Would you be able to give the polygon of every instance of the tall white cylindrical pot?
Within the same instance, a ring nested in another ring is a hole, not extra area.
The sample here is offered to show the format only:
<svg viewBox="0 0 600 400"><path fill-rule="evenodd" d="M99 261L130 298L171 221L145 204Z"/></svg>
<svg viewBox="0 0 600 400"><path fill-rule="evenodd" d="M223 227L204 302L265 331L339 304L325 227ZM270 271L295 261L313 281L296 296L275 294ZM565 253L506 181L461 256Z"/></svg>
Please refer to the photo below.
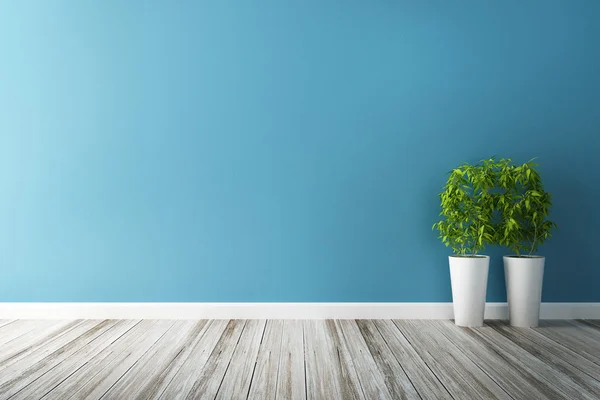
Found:
<svg viewBox="0 0 600 400"><path fill-rule="evenodd" d="M544 271L545 257L537 256L504 256L504 264L510 325L518 327L537 327L539 323L539 318Z"/></svg>
<svg viewBox="0 0 600 400"><path fill-rule="evenodd" d="M490 256L450 256L449 258L452 292L455 324L460 326L471 327L483 326L488 276Z"/></svg>

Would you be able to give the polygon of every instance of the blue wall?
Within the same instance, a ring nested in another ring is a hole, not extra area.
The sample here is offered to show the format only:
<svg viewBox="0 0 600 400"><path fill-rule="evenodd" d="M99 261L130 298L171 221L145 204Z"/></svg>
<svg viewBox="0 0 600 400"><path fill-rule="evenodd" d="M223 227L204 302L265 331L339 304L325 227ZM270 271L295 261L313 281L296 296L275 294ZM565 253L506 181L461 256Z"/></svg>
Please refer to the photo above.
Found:
<svg viewBox="0 0 600 400"><path fill-rule="evenodd" d="M0 3L0 301L451 301L446 250L430 229L439 211L437 194L446 180L445 173L461 161L474 161L494 154L522 161L538 155L547 189L555 194L553 216L560 228L540 252L548 257L543 301L600 301L598 247L600 172L596 162L600 151L600 1L513 1L281 1L25 1L9 0ZM500 249L488 249L493 258L487 300L505 299Z"/></svg>

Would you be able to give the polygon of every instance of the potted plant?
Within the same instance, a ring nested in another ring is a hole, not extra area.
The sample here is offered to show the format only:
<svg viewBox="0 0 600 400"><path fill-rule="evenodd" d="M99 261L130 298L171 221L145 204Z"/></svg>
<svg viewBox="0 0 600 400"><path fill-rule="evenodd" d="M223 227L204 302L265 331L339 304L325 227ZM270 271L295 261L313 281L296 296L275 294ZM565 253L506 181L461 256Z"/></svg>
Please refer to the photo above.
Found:
<svg viewBox="0 0 600 400"><path fill-rule="evenodd" d="M504 256L504 264L510 324L519 327L538 327L545 259L546 258L535 254L539 246L551 236L551 231L557 224L547 219L552 205L551 194L545 191L539 174L536 169L538 165L531 161L521 165L513 165L511 159L504 159L499 162L498 183L500 190L498 197L498 205L501 215L497 231L497 241L511 249L515 254Z"/></svg>
<svg viewBox="0 0 600 400"><path fill-rule="evenodd" d="M449 256L450 272L455 323L460 326L474 327L483 325L489 266L489 256L479 254L493 239L495 234L493 221L496 195L494 191L497 179L497 162L493 159L483 160L477 165L464 164L451 171L443 192L440 195L442 220L434 224L433 228L439 230L439 237L446 246L452 248L454 255Z"/></svg>

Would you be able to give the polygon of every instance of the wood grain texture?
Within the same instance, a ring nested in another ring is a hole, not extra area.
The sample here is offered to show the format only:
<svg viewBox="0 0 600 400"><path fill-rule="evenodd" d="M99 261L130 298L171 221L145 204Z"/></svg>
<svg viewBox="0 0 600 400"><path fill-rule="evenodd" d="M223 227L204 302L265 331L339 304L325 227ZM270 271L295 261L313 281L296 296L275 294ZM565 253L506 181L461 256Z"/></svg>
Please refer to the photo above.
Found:
<svg viewBox="0 0 600 400"><path fill-rule="evenodd" d="M118 363L123 361L128 353L133 351L133 346L143 347L146 341L149 336L157 335L159 331L156 326L157 321L149 320L142 321L132 321L136 325L120 337L114 338L115 339L110 345L93 357L86 360L84 365L75 371L55 387L43 397L45 400L54 399L67 399L75 393L79 393L79 398L85 398L84 394L94 389L94 386L100 384L109 374L110 369L115 368Z"/></svg>
<svg viewBox="0 0 600 400"><path fill-rule="evenodd" d="M278 382L279 366L281 355L282 337L284 324L282 320L269 320L266 325L263 339L260 344L256 365L252 380L252 384L248 395L248 399L265 400L275 400L277 393L277 386Z"/></svg>
<svg viewBox="0 0 600 400"><path fill-rule="evenodd" d="M387 387L385 379L377 365L361 332L355 320L337 320L335 323L340 341L344 344L343 348L348 360L347 363L352 365L352 369L360 386L363 397L367 399L392 399L393 397Z"/></svg>
<svg viewBox="0 0 600 400"><path fill-rule="evenodd" d="M409 378L419 394L424 398L431 399L446 399L450 397L450 393L441 382L402 333L398 330L395 324L390 320L375 320L373 322L396 359L403 368Z"/></svg>
<svg viewBox="0 0 600 400"><path fill-rule="evenodd" d="M600 330L596 329L587 321L552 321L540 321L540 326L534 329L536 332L552 340L556 343L564 346L583 357L595 363L600 364Z"/></svg>
<svg viewBox="0 0 600 400"><path fill-rule="evenodd" d="M0 328L4 326L14 322L18 320L0 320Z"/></svg>
<svg viewBox="0 0 600 400"><path fill-rule="evenodd" d="M24 357L28 354L34 351L45 343L45 342L54 338L78 323L78 321L43 321L47 323L42 324L31 330L7 342L2 345L2 351L0 355L0 370Z"/></svg>
<svg viewBox="0 0 600 400"><path fill-rule="evenodd" d="M24 366L31 366L40 361L69 342L76 339L99 323L99 321L70 321L57 332L51 335L41 336L35 342L29 343L27 348L17 354L6 358L0 365L0 383L5 378L13 374L21 372Z"/></svg>
<svg viewBox="0 0 600 400"><path fill-rule="evenodd" d="M273 320L89 321L18 321L0 321L0 400L41 399L268 399L468 399L472 398L501 399L600 399L600 366L597 362L599 324L595 321L550 321L534 329L512 328L506 322L489 321L484 328L457 328L451 321L329 320Z"/></svg>
<svg viewBox="0 0 600 400"><path fill-rule="evenodd" d="M426 321L418 321L396 320L395 324L408 340L455 398L467 398L475 393L478 398L511 400L510 396L495 382L450 341Z"/></svg>
<svg viewBox="0 0 600 400"><path fill-rule="evenodd" d="M567 376L553 366L545 363L526 350L520 347L509 339L491 327L487 326L486 327L478 328L471 330L477 334L479 338L504 356L506 360L516 368L525 370L530 375L559 391L562 398L594 399L595 397L574 382Z"/></svg>
<svg viewBox="0 0 600 400"><path fill-rule="evenodd" d="M327 321L319 320L304 320L304 332L306 380L307 399L341 399L347 388L342 389L342 372L339 357L339 352L335 345L334 338L331 336Z"/></svg>
<svg viewBox="0 0 600 400"><path fill-rule="evenodd" d="M201 331L205 321L200 324L196 321L177 321L167 332L154 343L148 351L144 353L125 375L102 396L107 399L118 397L119 393L127 393L129 399L147 399L156 396L164 378L177 365L183 349Z"/></svg>
<svg viewBox="0 0 600 400"><path fill-rule="evenodd" d="M596 328L600 329L600 320L584 320L584 322L586 322L590 324L591 326L595 326Z"/></svg>
<svg viewBox="0 0 600 400"><path fill-rule="evenodd" d="M177 372L171 378L158 397L162 399L174 399L185 398L191 391L197 381L201 380L202 375L206 364L225 331L231 324L225 320L215 320L207 322L206 330L200 335L191 348L185 360Z"/></svg>
<svg viewBox="0 0 600 400"><path fill-rule="evenodd" d="M38 329L45 326L52 325L55 321L26 320L25 320L18 320L6 324L0 327L0 346L3 346L10 342Z"/></svg>
<svg viewBox="0 0 600 400"><path fill-rule="evenodd" d="M436 321L431 323L437 328L475 363L515 399L551 399L563 397L561 392L554 389L524 369L511 363L510 359L505 358L502 352L477 339L471 329L459 327L450 321Z"/></svg>
<svg viewBox="0 0 600 400"><path fill-rule="evenodd" d="M305 342L303 322L299 320L285 320L283 324L281 348L277 382L277 399L299 400L306 399L306 377L304 353Z"/></svg>
<svg viewBox="0 0 600 400"><path fill-rule="evenodd" d="M564 321L576 329L571 331L574 335L585 337L591 340L596 343L600 344L600 326L594 325L593 321L587 320L568 320Z"/></svg>
<svg viewBox="0 0 600 400"><path fill-rule="evenodd" d="M67 377L75 371L82 367L86 362L94 357L117 339L135 326L139 321L122 320L117 322L92 341L82 346L72 355L52 368L49 372L44 374L14 395L11 399L16 400L20 399L25 400L38 397L42 397L53 389Z"/></svg>
<svg viewBox="0 0 600 400"><path fill-rule="evenodd" d="M562 345L558 345L541 335L530 329L515 328L500 323L490 322L489 325L506 337L513 343L517 345L547 365L552 365L554 369L559 371L571 381L577 384L581 388L585 389L596 398L600 398L600 383L597 379L600 375L600 366L597 365L581 357Z"/></svg>
<svg viewBox="0 0 600 400"><path fill-rule="evenodd" d="M9 398L50 370L56 365L75 353L83 346L95 339L113 326L117 321L87 321L77 325L65 333L51 340L35 352L24 358L8 366L2 370L2 375L0 379L0 398Z"/></svg>
<svg viewBox="0 0 600 400"><path fill-rule="evenodd" d="M128 341L122 342L116 349L116 356L111 358L104 364L102 372L97 374L85 383L77 387L77 389L69 394L69 399L81 399L86 398L95 399L99 399L116 383L121 379L149 348L151 348L173 325L174 321L149 321L153 322L147 333L141 337L128 337L132 342Z"/></svg>
<svg viewBox="0 0 600 400"><path fill-rule="evenodd" d="M356 325L360 331L360 335L364 338L365 343L375 366L369 365L368 368L374 373L379 372L392 398L397 399L419 399L421 398L406 373L402 366L398 361L375 325L372 320L359 320ZM345 332L348 337L350 332ZM360 368L358 372L363 372Z"/></svg>
<svg viewBox="0 0 600 400"><path fill-rule="evenodd" d="M247 321L239 341L233 354L231 360L216 397L217 400L224 400L247 397L254 372L258 353L261 342L263 338L266 322L265 320L252 320Z"/></svg>
<svg viewBox="0 0 600 400"><path fill-rule="evenodd" d="M339 366L341 374L340 375L340 381L342 393L342 398L347 399L366 399L364 392L362 389L356 368L347 344L343 336L343 333L337 325L337 321L327 320L326 325L327 335L332 338L334 347L338 353Z"/></svg>
<svg viewBox="0 0 600 400"><path fill-rule="evenodd" d="M206 340L206 336L209 331L212 324L210 320L200 320L195 322L193 327L182 340L180 345L175 348L174 351L179 347L179 350L172 360L153 380L151 384L145 387L144 391L141 395L145 399L157 399L162 395L168 386L178 374L193 352L197 347L199 343ZM160 351L156 356L160 356L164 353Z"/></svg>
<svg viewBox="0 0 600 400"><path fill-rule="evenodd" d="M211 353L200 375L194 383L186 397L188 399L196 399L215 398L220 388L238 343L247 321L243 320L231 320L227 326L214 349Z"/></svg>

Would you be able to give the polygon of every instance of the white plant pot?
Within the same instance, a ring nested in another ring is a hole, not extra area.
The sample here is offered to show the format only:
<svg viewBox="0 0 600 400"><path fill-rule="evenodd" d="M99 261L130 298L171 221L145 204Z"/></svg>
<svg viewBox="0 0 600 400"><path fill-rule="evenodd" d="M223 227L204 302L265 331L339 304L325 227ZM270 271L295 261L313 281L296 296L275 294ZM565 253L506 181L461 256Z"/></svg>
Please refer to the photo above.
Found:
<svg viewBox="0 0 600 400"><path fill-rule="evenodd" d="M471 327L483 326L486 297L488 275L490 258L487 256L478 256L474 257L462 256L450 256L449 258L452 292L455 324L460 326Z"/></svg>
<svg viewBox="0 0 600 400"><path fill-rule="evenodd" d="M518 327L537 327L539 323L539 318L543 280L545 257L536 256L528 257L504 256L504 264L510 325Z"/></svg>

